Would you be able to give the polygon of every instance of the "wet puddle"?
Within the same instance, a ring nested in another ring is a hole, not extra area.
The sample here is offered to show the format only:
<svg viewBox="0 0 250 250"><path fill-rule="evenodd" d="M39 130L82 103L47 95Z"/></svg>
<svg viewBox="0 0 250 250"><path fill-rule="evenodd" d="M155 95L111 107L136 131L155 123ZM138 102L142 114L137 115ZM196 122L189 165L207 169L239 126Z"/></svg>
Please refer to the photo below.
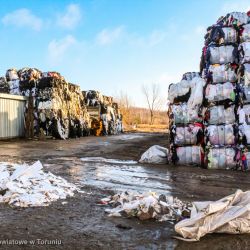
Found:
<svg viewBox="0 0 250 250"><path fill-rule="evenodd" d="M81 164L80 162L75 166L73 166L68 170L71 177L80 184L93 186L106 189L110 189L116 191L124 191L128 190L144 192L147 191L155 191L161 193L165 193L169 194L172 188L168 185L169 177L166 168L164 171L160 172L152 167L147 167L139 165L136 161L131 161L112 159L108 159L100 157L87 157L85 158L81 158Z"/></svg>
<svg viewBox="0 0 250 250"><path fill-rule="evenodd" d="M141 138L145 136L142 134L122 134L124 135L120 135L116 136L117 138L118 139L128 141L126 140L131 140Z"/></svg>
<svg viewBox="0 0 250 250"><path fill-rule="evenodd" d="M113 159L109 159L101 157L85 157L80 159L82 160L80 161L87 162L105 163L116 164L137 164L137 162L132 160L125 160Z"/></svg>
<svg viewBox="0 0 250 250"><path fill-rule="evenodd" d="M62 157L64 158L56 158L58 163L63 165L67 165L67 171L73 183L77 183L81 185L87 185L99 188L117 191L123 191L130 190L142 192L150 191L154 191L161 193L169 194L172 188L168 185L171 178L170 173L164 168L158 168L147 166L142 166L135 161L129 160L110 159L99 157L87 157L79 159L77 158L71 159L73 158ZM48 166L52 164L45 164Z"/></svg>

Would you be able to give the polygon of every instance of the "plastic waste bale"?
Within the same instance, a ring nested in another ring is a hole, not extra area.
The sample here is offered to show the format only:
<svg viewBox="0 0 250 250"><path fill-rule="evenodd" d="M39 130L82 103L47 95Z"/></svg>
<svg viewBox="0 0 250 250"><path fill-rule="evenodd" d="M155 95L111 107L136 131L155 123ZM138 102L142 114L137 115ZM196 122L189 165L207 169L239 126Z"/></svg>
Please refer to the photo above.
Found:
<svg viewBox="0 0 250 250"><path fill-rule="evenodd" d="M172 126L171 131L173 133L174 137L174 144L182 146L183 145L195 145L202 142L203 137L203 133L202 124L198 123L193 123L195 124L188 124L187 126L181 127L174 125Z"/></svg>
<svg viewBox="0 0 250 250"><path fill-rule="evenodd" d="M245 104L250 103L250 85L242 85L244 86L240 86L239 97L240 95L241 103ZM250 75L249 73L248 79L245 79L245 82L248 82L248 80L250 84ZM246 75L244 76L246 77Z"/></svg>
<svg viewBox="0 0 250 250"><path fill-rule="evenodd" d="M236 141L235 134L235 130L233 125L232 124L228 124L226 125L209 125L206 130L207 140L211 145L234 145Z"/></svg>
<svg viewBox="0 0 250 250"><path fill-rule="evenodd" d="M225 108L223 105L220 105L216 106L212 106L207 109L206 114L204 119L207 123L211 125L224 124L234 124L236 120L235 113L235 106L233 105L230 106Z"/></svg>
<svg viewBox="0 0 250 250"><path fill-rule="evenodd" d="M238 107L238 109L237 113L239 117L239 124L242 125L240 124L245 124L250 125L250 104L246 104L240 107Z"/></svg>
<svg viewBox="0 0 250 250"><path fill-rule="evenodd" d="M242 64L246 63L250 63L250 41L246 42L244 42L239 45L239 51L240 61Z"/></svg>
<svg viewBox="0 0 250 250"><path fill-rule="evenodd" d="M237 165L236 157L237 152L234 148L230 147L221 147L219 148L210 148L206 150L208 150L207 159L206 158L207 164L207 168L210 169L236 169Z"/></svg>
<svg viewBox="0 0 250 250"><path fill-rule="evenodd" d="M180 165L199 165L203 164L203 157L204 153L202 147L200 146L184 146L182 147L178 147L176 148L177 164Z"/></svg>
<svg viewBox="0 0 250 250"><path fill-rule="evenodd" d="M181 103L183 104L175 105L171 105L171 111L173 118L173 123L178 124L185 124L203 120L199 113L199 107L197 106L190 108L188 107L187 103Z"/></svg>
<svg viewBox="0 0 250 250"><path fill-rule="evenodd" d="M225 82L227 83L219 84L208 84L205 91L205 97L208 101L209 102L214 102L228 100L235 101L235 86L230 82Z"/></svg>
<svg viewBox="0 0 250 250"><path fill-rule="evenodd" d="M208 50L209 50L210 54L209 61L210 64L222 64L233 63L237 62L237 58L235 55L235 51L237 51L237 48L231 45L226 45L228 46L219 46L221 47L210 46Z"/></svg>
<svg viewBox="0 0 250 250"><path fill-rule="evenodd" d="M151 147L150 147L147 151L143 153L139 161L141 163L149 163L160 164L164 164L168 163L168 149L160 146L159 145L155 145Z"/></svg>
<svg viewBox="0 0 250 250"><path fill-rule="evenodd" d="M239 136L240 138L244 137L244 142L242 143L249 145L250 145L250 125L247 124L243 124L239 126Z"/></svg>
<svg viewBox="0 0 250 250"><path fill-rule="evenodd" d="M237 75L235 72L234 67L229 64L224 65L216 64L214 65L210 65L209 68L209 72L211 75L213 84L214 83L232 82L235 82L237 79Z"/></svg>

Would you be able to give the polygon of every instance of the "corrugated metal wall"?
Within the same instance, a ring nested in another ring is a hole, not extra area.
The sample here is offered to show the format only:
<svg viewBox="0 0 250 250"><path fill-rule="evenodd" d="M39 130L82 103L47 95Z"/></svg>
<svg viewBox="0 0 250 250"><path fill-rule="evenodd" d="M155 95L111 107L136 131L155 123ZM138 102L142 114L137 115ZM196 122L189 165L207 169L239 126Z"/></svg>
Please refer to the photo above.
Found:
<svg viewBox="0 0 250 250"><path fill-rule="evenodd" d="M0 94L0 139L22 137L24 136L24 111L27 98L25 97L6 94Z"/></svg>

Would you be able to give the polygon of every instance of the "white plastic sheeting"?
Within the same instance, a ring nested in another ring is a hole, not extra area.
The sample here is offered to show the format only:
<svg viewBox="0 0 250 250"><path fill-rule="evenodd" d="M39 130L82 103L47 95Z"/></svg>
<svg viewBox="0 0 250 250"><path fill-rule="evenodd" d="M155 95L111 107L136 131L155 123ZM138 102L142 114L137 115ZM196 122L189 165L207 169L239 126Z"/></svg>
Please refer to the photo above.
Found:
<svg viewBox="0 0 250 250"><path fill-rule="evenodd" d="M158 145L155 145L151 147L145 152L144 152L139 161L141 163L151 163L160 164L164 164L168 163L168 153L169 153L167 148L162 147Z"/></svg>
<svg viewBox="0 0 250 250"><path fill-rule="evenodd" d="M191 81L183 80L180 82L176 84L172 84L169 89L168 98L171 104L174 103L174 99L181 96L186 95L191 89L191 93L187 103L189 109L193 109L197 106L202 104L203 98L203 88L205 85L205 80L200 77L194 77Z"/></svg>
<svg viewBox="0 0 250 250"><path fill-rule="evenodd" d="M205 85L205 80L200 77L194 77L190 83L191 89L191 94L187 104L188 105L188 109L194 109L196 107L201 105L203 101L203 88Z"/></svg>
<svg viewBox="0 0 250 250"><path fill-rule="evenodd" d="M238 190L233 194L228 196L221 199L217 201L211 202L213 201L195 202L193 203L193 207L191 211L191 217L187 219L181 221L175 225L175 230L180 236L181 234L183 240L187 239L191 241L198 241L202 237L210 233L218 233L239 234L250 233L250 191L245 192Z"/></svg>
<svg viewBox="0 0 250 250"><path fill-rule="evenodd" d="M168 98L170 102L170 103L174 103L174 99L179 96L182 96L186 94L190 91L190 81L184 80L180 81L179 83L173 84L169 87L169 91Z"/></svg>
<svg viewBox="0 0 250 250"><path fill-rule="evenodd" d="M0 198L0 202L9 204L13 206L25 207L44 206L48 206L50 202L55 201L59 199L64 199L68 196L73 196L75 191L78 191L78 188L74 185L69 183L64 179L53 174L49 172L47 173L43 172L43 167L40 161L36 161L33 165L22 164L6 163L0 163L0 187L1 193Z"/></svg>

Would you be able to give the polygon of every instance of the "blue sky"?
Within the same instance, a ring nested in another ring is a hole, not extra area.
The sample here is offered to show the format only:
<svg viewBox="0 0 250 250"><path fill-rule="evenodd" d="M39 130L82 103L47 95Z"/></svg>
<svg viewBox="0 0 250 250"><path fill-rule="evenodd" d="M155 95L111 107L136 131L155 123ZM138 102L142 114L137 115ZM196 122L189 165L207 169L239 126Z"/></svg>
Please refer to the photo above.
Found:
<svg viewBox="0 0 250 250"><path fill-rule="evenodd" d="M1 53L0 70L0 75L4 75L7 68L37 67L43 71L55 70L60 72L69 81L80 85L83 90L94 89L99 90L106 95L116 95L120 91L127 92L136 106L145 106L146 102L141 92L141 86L156 83L160 85L162 97L166 97L169 83L179 81L183 73L189 71L198 71L202 45L206 27L216 22L218 17L232 11L248 11L250 7L250 2L246 0L211 0L207 1L193 0L98 0L72 1L56 0L52 1L46 0L18 0L6 1L2 0L0 11L0 49Z"/></svg>

